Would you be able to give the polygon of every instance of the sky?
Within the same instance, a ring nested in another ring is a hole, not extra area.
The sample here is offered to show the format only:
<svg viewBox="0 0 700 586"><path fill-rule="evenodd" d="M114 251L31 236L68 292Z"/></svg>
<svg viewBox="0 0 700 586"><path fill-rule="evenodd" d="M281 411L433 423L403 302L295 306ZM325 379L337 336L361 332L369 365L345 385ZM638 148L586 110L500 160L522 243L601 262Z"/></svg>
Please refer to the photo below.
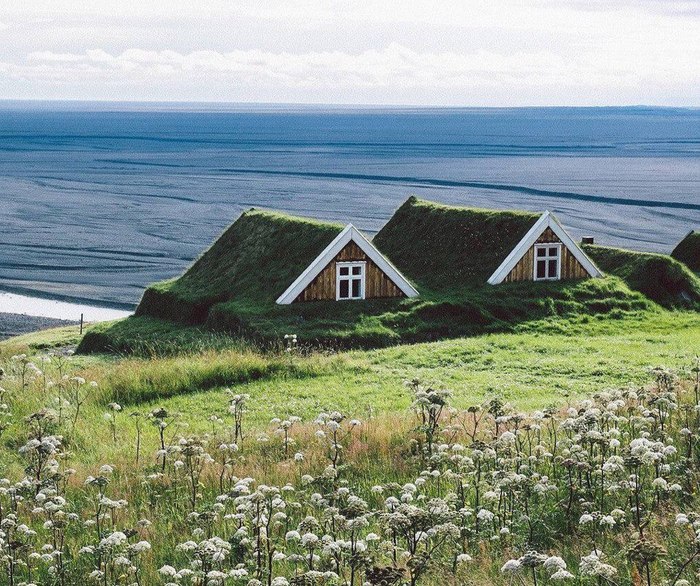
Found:
<svg viewBox="0 0 700 586"><path fill-rule="evenodd" d="M10 0L0 3L0 99L158 101L188 101L459 106L633 105L700 106L700 0L364 0L272 0L255 2L243 0Z"/></svg>

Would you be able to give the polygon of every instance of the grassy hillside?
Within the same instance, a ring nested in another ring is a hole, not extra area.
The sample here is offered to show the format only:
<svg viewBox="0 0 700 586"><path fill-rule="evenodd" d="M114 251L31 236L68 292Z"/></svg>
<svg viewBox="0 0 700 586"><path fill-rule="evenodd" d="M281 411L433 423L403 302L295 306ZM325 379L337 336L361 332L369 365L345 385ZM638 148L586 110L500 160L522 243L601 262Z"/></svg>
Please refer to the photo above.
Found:
<svg viewBox="0 0 700 586"><path fill-rule="evenodd" d="M590 245L584 245L584 249L604 272L620 277L630 288L643 294L650 299L663 306L672 308L676 307L700 309L700 279L690 271L688 267L667 255L636 252L621 249Z"/></svg>
<svg viewBox="0 0 700 586"><path fill-rule="evenodd" d="M494 392L523 407L540 408L569 396L580 397L598 388L645 380L645 368L660 363L677 369L689 363L700 347L700 315L694 312L672 312L659 309L636 314L580 315L568 319L552 318L520 324L511 332L372 350L341 352L325 351L307 352L302 341L290 355L280 346L261 352L230 337L227 344L208 345L210 332L201 331L202 339L191 338L176 352L172 346L161 356L150 351L138 357L107 355L74 356L71 360L85 379L100 379L100 402L105 404L113 400L133 405L159 402L186 414L188 425L199 429L198 419L210 406L211 391L239 384L259 400L248 408L256 422L263 423L287 405L297 413L308 417L314 410L336 406L361 412L372 406L390 411L406 407L403 382L415 376L437 386L448 386L453 390L456 404L463 406ZM0 344L0 361L18 353L37 354L65 345L66 329L26 335Z"/></svg>
<svg viewBox="0 0 700 586"><path fill-rule="evenodd" d="M700 232L696 231L692 231L678 244L671 254L673 258L683 263L696 273L700 273Z"/></svg>
<svg viewBox="0 0 700 586"><path fill-rule="evenodd" d="M259 352L244 346L202 351L193 337L179 356L144 358L108 356L61 357L60 348L75 341L74 329L36 334L0 343L0 367L3 371L0 417L0 487L18 486L23 498L10 502L13 491L0 490L0 505L37 533L31 537L11 528L10 540L21 547L6 551L0 539L0 582L6 582L11 560L14 580L51 585L57 575L68 585L88 582L92 571L105 571L115 585L128 571L141 585L174 582L169 569L231 574L223 584L241 586L257 576L265 583L341 585L355 575L356 584L414 584L418 586L475 586L546 583L552 570L541 565L546 557L559 556L580 585L596 584L586 572L593 562L582 559L597 547L618 584L638 584L648 570L653 584L670 582L695 551L693 531L675 518L699 510L697 445L681 428L697 428L694 358L700 347L700 314L656 309L635 315L581 316L524 323L511 333L348 353ZM650 452L662 451L668 470L628 458L633 440ZM256 502L274 523L263 533L256 524ZM61 558L28 556L55 542ZM325 537L325 546L311 547L314 571L309 571L310 536ZM692 560L680 575L691 583L700 566ZM341 542L359 541L363 555L352 555ZM431 532L412 549L407 541L419 531ZM636 494L625 482L633 472L641 479ZM434 427L421 423L433 407L438 416ZM659 557L636 555L662 546ZM307 534L303 547L291 531ZM515 575L500 570L511 559ZM641 502L639 518L634 511L635 497ZM597 522L610 514L615 524ZM594 525L579 521L590 513ZM432 390L449 389L452 396Z"/></svg>

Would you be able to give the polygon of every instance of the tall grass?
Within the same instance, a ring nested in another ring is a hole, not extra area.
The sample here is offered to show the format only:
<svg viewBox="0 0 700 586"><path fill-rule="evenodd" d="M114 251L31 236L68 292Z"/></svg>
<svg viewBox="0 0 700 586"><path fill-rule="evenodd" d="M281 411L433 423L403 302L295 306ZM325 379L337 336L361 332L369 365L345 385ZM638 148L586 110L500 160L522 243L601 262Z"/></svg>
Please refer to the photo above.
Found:
<svg viewBox="0 0 700 586"><path fill-rule="evenodd" d="M81 373L84 378L102 380L94 399L104 404L114 401L129 405L134 405L216 388L239 385L265 379L297 379L316 376L330 372L337 368L339 359L332 361L319 357L298 358L284 354L263 354L250 350L227 349L222 351L208 350L200 353L153 359L141 358L126 358L112 365L87 367Z"/></svg>
<svg viewBox="0 0 700 586"><path fill-rule="evenodd" d="M113 365L113 372L84 368L82 374L106 375L73 425L78 388L93 388L71 370L60 370L67 377L51 375L58 364L45 363L45 373L20 355L3 364L0 421L10 420L10 433L2 433L0 488L0 579L11 586L27 583L68 586L90 582L105 585L175 583L190 586L298 585L387 586L539 585L564 579L580 586L695 584L700 568L697 488L700 482L700 363L690 364L683 380L663 367L648 371L649 384L599 392L584 401L530 413L519 412L497 396L463 410L450 406L450 392L411 382L404 391L412 400L410 410L357 420L330 410L300 424L283 412L267 425L249 426L246 419L251 399L243 395L212 395L211 402L238 401L244 418L243 437L232 435L230 417L206 419L198 432L179 425L177 415L161 407L139 417L139 428L117 404L103 405L121 384L135 384L137 401L161 384L173 384L172 371L192 381L257 372L264 366L242 352L192 357L189 371L171 358L154 360L130 359ZM88 447L99 454L99 461L80 460L80 452ZM294 373L295 356L275 357Z"/></svg>

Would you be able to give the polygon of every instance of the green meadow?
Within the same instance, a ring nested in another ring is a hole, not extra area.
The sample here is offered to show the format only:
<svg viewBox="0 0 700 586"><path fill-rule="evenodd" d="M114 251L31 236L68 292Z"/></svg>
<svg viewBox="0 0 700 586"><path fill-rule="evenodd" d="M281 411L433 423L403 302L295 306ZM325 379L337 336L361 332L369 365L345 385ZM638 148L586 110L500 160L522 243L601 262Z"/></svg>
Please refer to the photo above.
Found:
<svg viewBox="0 0 700 586"><path fill-rule="evenodd" d="M152 342L141 346L142 355L75 355L69 365L83 378L100 381L88 408L101 409L110 402L118 402L129 410L147 410L159 405L182 414L180 419L196 430L208 429L207 417L226 414L225 387L251 395L250 421L263 426L274 416L298 415L308 420L323 410L339 409L354 417L405 410L411 402L404 383L416 378L433 387L451 389L456 407L465 408L495 395L525 410L561 405L603 389L644 383L649 369L658 365L676 369L688 368L700 348L700 315L695 312L659 310L620 314L616 318L600 315L563 319L553 318L522 324L515 331L426 343L409 344L371 350L306 350L302 337L292 351L287 353L282 339L278 345L260 349L222 334L151 320L148 324ZM52 349L80 343L76 328L69 327L15 338L0 344L2 358L22 352L38 356ZM24 413L41 405L37 397L27 396ZM154 344L155 335L167 340L163 345ZM123 426L133 425L126 417ZM89 429L90 436L101 431Z"/></svg>

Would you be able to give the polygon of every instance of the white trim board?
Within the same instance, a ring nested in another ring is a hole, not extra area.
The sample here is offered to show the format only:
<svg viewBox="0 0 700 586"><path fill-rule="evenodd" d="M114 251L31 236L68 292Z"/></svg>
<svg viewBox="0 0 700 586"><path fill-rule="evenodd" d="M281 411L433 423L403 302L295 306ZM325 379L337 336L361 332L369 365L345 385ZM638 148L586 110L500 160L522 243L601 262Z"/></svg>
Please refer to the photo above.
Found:
<svg viewBox="0 0 700 586"><path fill-rule="evenodd" d="M572 254L593 278L601 277L603 274L598 268L569 235L560 223L550 212L546 211L535 223L487 281L490 285L501 284L525 254L536 242L540 235L548 228L552 230L562 243Z"/></svg>
<svg viewBox="0 0 700 586"><path fill-rule="evenodd" d="M291 304L298 296L339 253L348 244L352 241L378 266L407 297L418 297L418 292L408 281L374 246L365 236L351 224L348 224L304 271L299 276L275 302L282 305Z"/></svg>

